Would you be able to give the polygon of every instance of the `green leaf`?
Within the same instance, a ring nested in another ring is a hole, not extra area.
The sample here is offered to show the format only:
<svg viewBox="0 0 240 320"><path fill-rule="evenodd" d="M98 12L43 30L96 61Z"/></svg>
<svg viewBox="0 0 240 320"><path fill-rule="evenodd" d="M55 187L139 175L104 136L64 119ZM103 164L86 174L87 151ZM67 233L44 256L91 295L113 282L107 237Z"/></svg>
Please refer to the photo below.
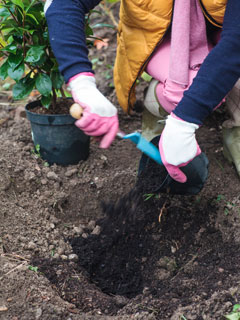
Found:
<svg viewBox="0 0 240 320"><path fill-rule="evenodd" d="M99 23L94 25L93 24L92 29L97 28L101 28L106 27L110 28L115 29L115 26L109 24L103 23Z"/></svg>
<svg viewBox="0 0 240 320"><path fill-rule="evenodd" d="M11 86L11 83L7 82L5 82L2 86L3 89L5 90L9 90Z"/></svg>
<svg viewBox="0 0 240 320"><path fill-rule="evenodd" d="M42 105L46 108L48 109L50 105L52 100L52 96L50 95L48 96L42 96L41 101Z"/></svg>
<svg viewBox="0 0 240 320"><path fill-rule="evenodd" d="M59 89L63 86L64 82L64 78L63 77L60 73L61 72L54 71L52 72L51 73L51 77L50 75L52 82L52 84L55 89Z"/></svg>
<svg viewBox="0 0 240 320"><path fill-rule="evenodd" d="M35 24L39 24L38 21L33 14L29 14L29 12L26 16L31 18L32 19L37 23Z"/></svg>
<svg viewBox="0 0 240 320"><path fill-rule="evenodd" d="M18 26L15 20L10 18L8 18L8 19L1 22L1 30L6 30L10 28L13 28L17 30Z"/></svg>
<svg viewBox="0 0 240 320"><path fill-rule="evenodd" d="M0 17L6 17L10 16L10 12L4 7L1 7L0 10Z"/></svg>
<svg viewBox="0 0 240 320"><path fill-rule="evenodd" d="M14 36L10 36L12 37L12 41L16 43L21 45L22 43L22 37L18 35L12 35Z"/></svg>
<svg viewBox="0 0 240 320"><path fill-rule="evenodd" d="M7 60L5 63L4 62L0 68L0 78L1 80L5 80L7 78L8 74L8 65L9 67Z"/></svg>
<svg viewBox="0 0 240 320"><path fill-rule="evenodd" d="M1 51L5 51L16 54L17 48L18 47L14 44L10 44L4 47L5 48L0 49Z"/></svg>
<svg viewBox="0 0 240 320"><path fill-rule="evenodd" d="M34 63L38 62L45 53L44 48L44 46L32 46L28 51L26 56L25 61L30 63Z"/></svg>
<svg viewBox="0 0 240 320"><path fill-rule="evenodd" d="M30 266L29 264L28 269L35 272L38 272L38 267L35 267L31 265Z"/></svg>
<svg viewBox="0 0 240 320"><path fill-rule="evenodd" d="M28 76L22 79L17 83L13 86L13 98L16 100L23 99L29 95L33 89L34 88L35 80Z"/></svg>
<svg viewBox="0 0 240 320"><path fill-rule="evenodd" d="M31 28L32 29L26 28L18 27L18 31L21 31L21 34L28 33L32 35L33 34L35 30Z"/></svg>
<svg viewBox="0 0 240 320"><path fill-rule="evenodd" d="M52 82L49 76L45 74L40 74L37 76L36 83L36 87L37 89L42 95L47 97L51 92L52 90Z"/></svg>
<svg viewBox="0 0 240 320"><path fill-rule="evenodd" d="M14 80L17 81L19 81L24 73L25 69L24 63L21 63L21 64L16 67L17 68L9 66L8 69L8 76Z"/></svg>
<svg viewBox="0 0 240 320"><path fill-rule="evenodd" d="M85 28L85 32L86 36L90 36L93 35L93 31L91 27L88 25L86 25Z"/></svg>
<svg viewBox="0 0 240 320"><path fill-rule="evenodd" d="M240 320L240 314L238 313L233 313L235 314L231 314L226 316L225 315L226 319L231 320Z"/></svg>
<svg viewBox="0 0 240 320"><path fill-rule="evenodd" d="M16 69L18 65L22 62L23 58L23 56L22 52L18 51L20 52L16 52L18 53L16 54L11 53L8 58L8 63L11 68Z"/></svg>
<svg viewBox="0 0 240 320"><path fill-rule="evenodd" d="M233 312L240 311L240 304L235 304L233 307ZM238 309L239 309L239 310L238 311Z"/></svg>
<svg viewBox="0 0 240 320"><path fill-rule="evenodd" d="M13 3L18 6L22 9L24 10L24 5L22 1L23 0L12 0L12 4Z"/></svg>
<svg viewBox="0 0 240 320"><path fill-rule="evenodd" d="M36 0L33 0L33 2L32 0L26 10L27 13L31 7L35 4Z"/></svg>
<svg viewBox="0 0 240 320"><path fill-rule="evenodd" d="M143 72L141 76L141 77L144 81L149 82L153 79L152 78L148 73L144 72Z"/></svg>

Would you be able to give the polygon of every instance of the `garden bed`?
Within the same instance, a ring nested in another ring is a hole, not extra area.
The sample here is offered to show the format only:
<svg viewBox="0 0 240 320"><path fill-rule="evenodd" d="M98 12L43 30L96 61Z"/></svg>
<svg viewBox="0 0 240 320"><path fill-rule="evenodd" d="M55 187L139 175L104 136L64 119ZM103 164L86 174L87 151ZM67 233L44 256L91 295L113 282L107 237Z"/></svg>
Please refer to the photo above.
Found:
<svg viewBox="0 0 240 320"><path fill-rule="evenodd" d="M111 319L115 320L126 319L188 319L223 319L240 300L240 276L239 265L240 243L240 182L233 167L222 156L221 123L227 117L223 108L215 112L198 132L198 142L210 161L208 180L203 190L196 196L149 195L149 190L135 188L138 164L141 154L130 141L115 140L110 150L100 150L96 141L92 140L89 159L73 166L63 167L55 165L50 167L34 153L29 123L21 110L2 95L0 109L0 297L0 319L23 320L44 319ZM113 64L116 44L114 32L107 29L100 35L110 39L108 48L91 51L91 57L97 63L96 76L101 90L117 105L108 66ZM141 114L137 113L130 118L119 109L120 127L128 133L141 129ZM146 84L140 83L138 98L142 99L142 89Z"/></svg>

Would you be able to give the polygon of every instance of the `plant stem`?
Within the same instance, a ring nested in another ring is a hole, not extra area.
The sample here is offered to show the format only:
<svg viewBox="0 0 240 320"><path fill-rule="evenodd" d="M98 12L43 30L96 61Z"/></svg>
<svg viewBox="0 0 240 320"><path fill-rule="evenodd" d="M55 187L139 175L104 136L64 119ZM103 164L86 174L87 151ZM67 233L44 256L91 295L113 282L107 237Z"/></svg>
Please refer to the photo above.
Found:
<svg viewBox="0 0 240 320"><path fill-rule="evenodd" d="M60 88L60 91L63 98L66 98L66 96L63 88Z"/></svg>
<svg viewBox="0 0 240 320"><path fill-rule="evenodd" d="M17 19L11 11L7 6L6 1L4 0L2 0L10 14L11 14L12 18L14 19L18 26L21 26L19 23Z"/></svg>
<svg viewBox="0 0 240 320"><path fill-rule="evenodd" d="M52 104L53 110L56 110L56 103L57 97L56 92L54 88L52 88L52 95L53 93Z"/></svg>
<svg viewBox="0 0 240 320"><path fill-rule="evenodd" d="M111 9L113 5L109 7L107 5L105 1L101 4L99 4L100 8L107 14L116 28L118 27L118 23L115 18L111 10Z"/></svg>

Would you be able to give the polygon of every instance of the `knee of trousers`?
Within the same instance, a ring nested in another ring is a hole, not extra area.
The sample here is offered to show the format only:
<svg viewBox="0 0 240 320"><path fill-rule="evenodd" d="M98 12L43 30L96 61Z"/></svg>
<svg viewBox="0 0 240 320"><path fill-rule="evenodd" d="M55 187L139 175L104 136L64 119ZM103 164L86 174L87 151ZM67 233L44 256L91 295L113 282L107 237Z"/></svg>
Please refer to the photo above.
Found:
<svg viewBox="0 0 240 320"><path fill-rule="evenodd" d="M158 80L153 79L150 83L145 95L144 100L144 105L147 110L154 116L160 119L165 119L169 113L165 111L165 110L161 105L158 100L156 92L156 88L159 82Z"/></svg>

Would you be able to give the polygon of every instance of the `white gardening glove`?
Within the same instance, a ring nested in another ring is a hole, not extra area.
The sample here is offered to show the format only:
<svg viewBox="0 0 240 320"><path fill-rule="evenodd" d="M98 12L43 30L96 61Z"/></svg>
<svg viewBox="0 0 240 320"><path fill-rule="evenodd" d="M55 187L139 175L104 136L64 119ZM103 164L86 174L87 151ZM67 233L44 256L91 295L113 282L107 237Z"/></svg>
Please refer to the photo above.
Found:
<svg viewBox="0 0 240 320"><path fill-rule="evenodd" d="M192 123L187 122L179 118L172 113L171 113L166 120L166 124L161 136L159 143L159 148L163 164L166 168L170 176L175 180L182 183L186 182L187 178L186 175L178 168L185 166L192 160L202 152L196 140L195 135L195 130L199 128L199 125Z"/></svg>
<svg viewBox="0 0 240 320"><path fill-rule="evenodd" d="M78 103L83 109L83 114L80 120L75 121L75 125L83 131L86 135L101 137L100 144L100 148L108 148L114 139L118 131L119 125L116 107L97 89L94 75L90 73L80 73L69 80L68 84L71 90L74 101Z"/></svg>

